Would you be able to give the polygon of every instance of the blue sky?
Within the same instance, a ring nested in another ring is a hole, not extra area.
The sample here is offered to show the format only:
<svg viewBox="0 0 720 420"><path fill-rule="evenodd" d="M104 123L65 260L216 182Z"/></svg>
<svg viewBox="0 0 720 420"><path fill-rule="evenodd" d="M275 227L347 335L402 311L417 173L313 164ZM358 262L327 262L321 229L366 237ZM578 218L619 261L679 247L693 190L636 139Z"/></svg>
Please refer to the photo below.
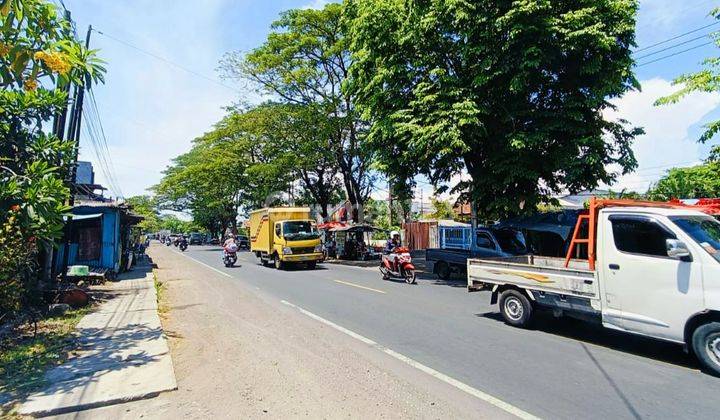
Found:
<svg viewBox="0 0 720 420"><path fill-rule="evenodd" d="M324 0L64 0L83 36L89 23L104 34L92 33L91 47L101 49L101 55L108 63L107 83L94 89L120 188L126 197L143 193L161 178L161 172L173 157L189 150L192 139L209 130L224 114L224 107L238 101L256 101L257 97L231 81L220 82L216 68L224 52L236 50L246 51L260 44L268 34L270 24L282 10L303 7L320 7ZM697 70L702 59L718 52L714 46L707 46L637 68L637 76L644 86L642 92L633 92L616 101L618 112L607 113L609 118L625 118L646 129L647 135L637 139L634 146L640 165L636 173L622 178L616 188L643 190L672 166L688 166L704 158L710 146L695 143L707 120L720 117L720 94L697 94L678 105L659 108L651 106L655 99L674 90L669 81L680 73ZM711 8L720 6L719 0L641 0L637 37L639 49L713 22L707 15ZM96 180L107 185L106 179L99 169L90 142L84 136L81 140L81 159L96 163ZM700 40L638 60L642 63L707 41ZM168 60L180 67L155 58L116 40L118 39ZM680 42L720 28L719 25L676 41ZM674 44L675 42L638 53L638 57ZM431 191L429 186L420 184L426 198Z"/></svg>

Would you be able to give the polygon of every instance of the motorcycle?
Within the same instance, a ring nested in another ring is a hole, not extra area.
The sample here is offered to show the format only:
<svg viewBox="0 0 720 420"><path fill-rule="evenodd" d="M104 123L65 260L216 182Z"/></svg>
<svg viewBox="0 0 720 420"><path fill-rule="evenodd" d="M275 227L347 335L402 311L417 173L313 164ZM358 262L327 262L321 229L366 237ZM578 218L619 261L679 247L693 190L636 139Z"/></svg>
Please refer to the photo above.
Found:
<svg viewBox="0 0 720 420"><path fill-rule="evenodd" d="M166 246L170 246L171 245L171 241L169 238L165 240L165 244Z"/></svg>
<svg viewBox="0 0 720 420"><path fill-rule="evenodd" d="M187 240L184 239L179 242L179 249L184 252L187 248L188 247L188 243Z"/></svg>
<svg viewBox="0 0 720 420"><path fill-rule="evenodd" d="M416 274L414 265L412 264L412 260L409 249L405 247L397 247L393 253L389 254L383 254L380 266L380 270L383 276L383 280L388 280L391 278L397 278L402 279L409 284L416 284Z"/></svg>
<svg viewBox="0 0 720 420"><path fill-rule="evenodd" d="M223 248L223 262L226 267L233 267L237 260L237 253L238 247L234 242Z"/></svg>
<svg viewBox="0 0 720 420"><path fill-rule="evenodd" d="M175 238L174 242L173 240L173 245L176 247L178 247L180 242L180 239L179 238Z"/></svg>

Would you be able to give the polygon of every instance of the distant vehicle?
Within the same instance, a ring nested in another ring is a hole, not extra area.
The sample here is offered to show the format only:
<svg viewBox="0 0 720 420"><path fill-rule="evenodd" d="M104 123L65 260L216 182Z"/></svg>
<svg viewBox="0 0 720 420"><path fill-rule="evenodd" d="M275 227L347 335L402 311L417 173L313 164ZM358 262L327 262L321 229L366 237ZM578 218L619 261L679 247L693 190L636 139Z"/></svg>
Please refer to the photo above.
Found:
<svg viewBox="0 0 720 420"><path fill-rule="evenodd" d="M289 264L298 263L304 263L309 269L314 269L317 263L323 260L324 256L319 233L310 214L310 208L300 207L280 207L276 208L266 208L250 212L250 232L251 236L250 249L261 261L263 265L274 264L275 268L282 269Z"/></svg>
<svg viewBox="0 0 720 420"><path fill-rule="evenodd" d="M528 254L528 251L523 234L519 231L511 228L478 227L474 235L470 226L450 226L439 228L440 242L441 248L427 249L426 254L427 271L437 274L440 279L447 280L453 272L464 272L466 267L468 258L488 258L505 257Z"/></svg>
<svg viewBox="0 0 720 420"><path fill-rule="evenodd" d="M220 245L220 240L217 238L212 238L209 240L209 244L212 245Z"/></svg>
<svg viewBox="0 0 720 420"><path fill-rule="evenodd" d="M598 323L607 328L682 344L696 356L706 370L720 377L720 240L720 223L709 215L685 206L624 200L598 200L591 198L589 214L579 217L566 258L527 256L490 259L469 259L467 263L468 291L491 290L491 304L498 303L502 316L508 324L520 327L530 325L537 310L547 310L557 317L567 316ZM581 247L586 250L587 260L573 259Z"/></svg>
<svg viewBox="0 0 720 420"><path fill-rule="evenodd" d="M250 248L250 242L248 238L246 236L242 235L237 235L239 236L236 236L235 240L239 248L249 250Z"/></svg>
<svg viewBox="0 0 720 420"><path fill-rule="evenodd" d="M204 236L202 233L194 232L189 235L189 244L192 245L202 245L204 241Z"/></svg>

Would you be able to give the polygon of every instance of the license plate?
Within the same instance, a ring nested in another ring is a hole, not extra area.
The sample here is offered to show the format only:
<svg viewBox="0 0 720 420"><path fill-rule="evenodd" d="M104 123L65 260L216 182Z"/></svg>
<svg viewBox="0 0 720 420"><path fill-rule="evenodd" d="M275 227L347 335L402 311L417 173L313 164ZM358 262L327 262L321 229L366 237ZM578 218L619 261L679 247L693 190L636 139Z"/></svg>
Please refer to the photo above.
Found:
<svg viewBox="0 0 720 420"><path fill-rule="evenodd" d="M300 259L301 261L305 261L312 260L315 258L312 256L301 256Z"/></svg>

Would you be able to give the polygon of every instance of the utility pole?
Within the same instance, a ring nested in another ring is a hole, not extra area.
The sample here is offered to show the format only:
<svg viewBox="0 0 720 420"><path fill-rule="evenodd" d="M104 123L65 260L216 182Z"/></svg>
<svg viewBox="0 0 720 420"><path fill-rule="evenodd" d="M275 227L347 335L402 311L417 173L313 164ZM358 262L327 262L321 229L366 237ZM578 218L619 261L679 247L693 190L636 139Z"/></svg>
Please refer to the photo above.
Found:
<svg viewBox="0 0 720 420"><path fill-rule="evenodd" d="M75 203L75 190L74 186L76 179L76 173L79 150L80 131L85 89L90 88L90 79L88 76L82 85L76 85L74 100L71 112L70 126L68 130L68 139L74 140L73 161L70 168L69 181L71 188L69 200L69 206L73 207ZM70 226L72 222L72 212L67 217L64 229L64 246L62 270L62 278L66 281L69 260ZM86 35L85 48L89 50L90 38L92 31L92 27L90 24Z"/></svg>
<svg viewBox="0 0 720 420"><path fill-rule="evenodd" d="M44 244L44 254L42 278L43 283L49 284L55 273L55 262L56 256L53 244ZM68 104L66 103L60 112L54 116L52 132L56 138L63 140L65 137L65 130L67 123L67 118ZM71 86L70 81L61 86L61 82L59 78L56 84L56 88L62 90L69 98ZM65 18L67 22L71 22L72 20L70 11L65 10ZM58 157L57 166L60 163Z"/></svg>
<svg viewBox="0 0 720 420"><path fill-rule="evenodd" d="M423 191L421 187L420 188L420 218L422 218L424 214L424 204L423 199L424 199L423 195Z"/></svg>
<svg viewBox="0 0 720 420"><path fill-rule="evenodd" d="M393 224L393 204L392 185L389 177L388 180L388 195L389 211L388 216L389 214L389 223L391 227Z"/></svg>

